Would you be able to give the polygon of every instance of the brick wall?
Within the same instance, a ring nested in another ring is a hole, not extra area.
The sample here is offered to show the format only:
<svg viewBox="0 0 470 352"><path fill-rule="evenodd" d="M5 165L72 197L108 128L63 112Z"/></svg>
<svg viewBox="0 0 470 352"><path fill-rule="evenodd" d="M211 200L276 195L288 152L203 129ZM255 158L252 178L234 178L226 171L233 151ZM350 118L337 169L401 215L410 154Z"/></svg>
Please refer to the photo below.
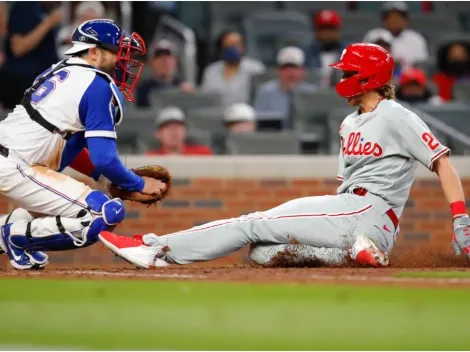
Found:
<svg viewBox="0 0 470 352"><path fill-rule="evenodd" d="M161 234L172 232L214 220L238 216L252 211L269 209L293 198L329 194L333 194L339 182L333 179L209 179L196 178L198 179L176 179L172 195L156 209L132 203L127 203L127 220L117 228L119 233L129 235L137 233L150 232ZM430 180L420 180L415 183L401 221L401 232L396 247L396 251L415 246L430 248L438 246L446 251L449 247L452 228L449 219L450 213L438 181ZM122 263L119 259L109 254L100 243L90 248L59 253L53 256L55 263L87 265L107 264L112 265ZM470 180L464 180L467 195L470 199ZM7 204L5 200L1 200L0 205L2 211L6 211Z"/></svg>

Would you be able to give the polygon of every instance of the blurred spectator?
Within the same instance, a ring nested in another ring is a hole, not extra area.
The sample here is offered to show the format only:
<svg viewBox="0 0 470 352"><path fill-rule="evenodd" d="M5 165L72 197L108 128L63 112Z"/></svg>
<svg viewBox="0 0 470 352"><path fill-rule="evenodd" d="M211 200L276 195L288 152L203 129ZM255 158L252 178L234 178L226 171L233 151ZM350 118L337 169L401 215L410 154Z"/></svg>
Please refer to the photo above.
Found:
<svg viewBox="0 0 470 352"><path fill-rule="evenodd" d="M362 42L369 43L378 45L382 47L387 51L391 52L391 47L394 39L392 33L386 29L382 28L376 28L376 29L369 31L364 38ZM395 62L394 76L395 78L400 77L401 73L401 67L399 62Z"/></svg>
<svg viewBox="0 0 470 352"><path fill-rule="evenodd" d="M376 28L376 29L369 31L366 35L363 40L363 42L368 43L379 45L385 49L386 50L390 52L393 41L393 36L391 32L386 29L382 28Z"/></svg>
<svg viewBox="0 0 470 352"><path fill-rule="evenodd" d="M252 133L256 131L256 117L255 110L249 105L242 103L237 103L232 105L225 110L224 117L224 121L227 127L228 133Z"/></svg>
<svg viewBox="0 0 470 352"><path fill-rule="evenodd" d="M401 67L404 69L416 63L426 61L429 57L426 40L424 38L420 33L408 28L408 6L406 2L398 1L394 1L390 2L386 2L382 7L383 27L392 33L393 37L393 41L391 49L391 53L396 62L400 63ZM366 34L366 37L370 35L371 31Z"/></svg>
<svg viewBox="0 0 470 352"><path fill-rule="evenodd" d="M287 128L290 124L289 120L292 96L295 91L314 92L317 88L316 86L303 80L305 72L304 63L305 65L305 57L303 51L296 47L286 47L279 51L277 58L279 79L269 81L263 84L258 90L255 98L254 105L257 114L270 113L277 113L284 120L284 124Z"/></svg>
<svg viewBox="0 0 470 352"><path fill-rule="evenodd" d="M470 44L466 42L453 42L445 45L438 50L437 61L439 72L432 78L438 88L438 95L446 102L453 100L453 95L452 90L455 83L460 82L470 82Z"/></svg>
<svg viewBox="0 0 470 352"><path fill-rule="evenodd" d="M329 65L339 60L342 53L348 43L341 39L341 17L336 11L330 10L321 10L314 16L313 21L315 37L304 50L306 55L306 66L310 68L321 68L326 82L329 81L332 69Z"/></svg>
<svg viewBox="0 0 470 352"><path fill-rule="evenodd" d="M4 42L7 35L8 29L7 30L8 22L8 7L5 1L1 1L0 4L0 66L3 65L5 59L4 46Z"/></svg>
<svg viewBox="0 0 470 352"><path fill-rule="evenodd" d="M438 96L435 96L427 86L427 79L425 73L422 69L412 68L404 71L399 80L399 86L396 92L396 98L401 101L411 104L426 104L439 105L443 103L442 99Z"/></svg>
<svg viewBox="0 0 470 352"><path fill-rule="evenodd" d="M177 55L176 46L170 41L164 39L157 42L157 43L151 52L150 65L153 72L153 77L142 81L137 87L136 92L136 105L140 107L146 107L150 106L149 96L155 89L156 91L170 89L179 87L183 92L190 92L194 91L194 87L189 82L183 82L177 71Z"/></svg>
<svg viewBox="0 0 470 352"><path fill-rule="evenodd" d="M61 3L47 2L27 2L19 1L13 3L8 20L8 31L5 50L6 57L5 62L0 72L0 82L8 82L8 84L2 84L0 90L0 100L6 109L12 109L20 102L26 89L30 87L37 75L49 68L58 61L56 46L57 27L63 22L63 9L56 6Z"/></svg>
<svg viewBox="0 0 470 352"><path fill-rule="evenodd" d="M72 23L69 25L62 27L58 33L57 39L59 56L64 59L69 57L63 54L72 46L71 42L74 29L80 24L84 22L89 20L105 18L105 8L101 2L97 1L83 1L76 6L74 12L74 17Z"/></svg>
<svg viewBox="0 0 470 352"><path fill-rule="evenodd" d="M222 96L222 101L224 106L228 106L234 103L248 103L250 98L250 92L251 76L265 72L265 66L259 61L243 56L244 46L242 38L240 34L232 31L221 34L222 60L216 62L209 65L205 70L203 74L201 89L211 92L219 92Z"/></svg>
<svg viewBox="0 0 470 352"><path fill-rule="evenodd" d="M204 145L194 144L188 143L187 136L186 118L182 110L177 107L171 106L162 109L159 113L156 122L157 128L155 134L155 136L160 145L159 149L147 152L146 155L212 155L213 153L210 148Z"/></svg>

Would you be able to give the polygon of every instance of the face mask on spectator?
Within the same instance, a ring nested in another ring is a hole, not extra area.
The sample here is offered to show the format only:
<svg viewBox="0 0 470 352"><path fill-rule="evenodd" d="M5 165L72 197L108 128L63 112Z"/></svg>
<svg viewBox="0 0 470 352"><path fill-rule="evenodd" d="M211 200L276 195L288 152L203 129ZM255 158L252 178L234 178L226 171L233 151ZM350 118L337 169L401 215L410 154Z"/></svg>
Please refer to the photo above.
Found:
<svg viewBox="0 0 470 352"><path fill-rule="evenodd" d="M322 47L323 51L331 51L335 50L339 48L339 42L336 40L330 40L326 41L323 41L322 43Z"/></svg>
<svg viewBox="0 0 470 352"><path fill-rule="evenodd" d="M228 63L235 63L240 61L242 55L241 51L238 47L232 46L230 47L226 47L223 51L223 60Z"/></svg>
<svg viewBox="0 0 470 352"><path fill-rule="evenodd" d="M421 96L411 96L403 97L399 100L412 104L422 103L426 103L428 101L429 97L420 95Z"/></svg>
<svg viewBox="0 0 470 352"><path fill-rule="evenodd" d="M449 75L456 76L461 76L468 72L469 68L469 64L468 61L464 60L449 60L446 64L446 70Z"/></svg>

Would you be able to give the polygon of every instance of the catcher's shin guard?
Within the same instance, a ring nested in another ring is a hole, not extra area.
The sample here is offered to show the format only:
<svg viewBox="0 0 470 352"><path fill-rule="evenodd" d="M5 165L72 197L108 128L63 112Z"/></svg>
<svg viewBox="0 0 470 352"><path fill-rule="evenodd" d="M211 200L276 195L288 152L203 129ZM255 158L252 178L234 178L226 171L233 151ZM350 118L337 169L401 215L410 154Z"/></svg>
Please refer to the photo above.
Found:
<svg viewBox="0 0 470 352"><path fill-rule="evenodd" d="M10 230L9 242L15 247L30 251L40 250L47 251L57 251L70 250L89 246L97 242L98 236L101 231L113 229L116 225L124 220L125 216L125 210L123 202L119 199L114 199L110 200L108 196L99 191L94 191L89 194L85 200L88 206L88 209L82 209L78 214L76 218L56 217L47 217L34 219L28 222L16 222L11 225Z"/></svg>
<svg viewBox="0 0 470 352"><path fill-rule="evenodd" d="M20 270L41 269L45 267L48 263L48 255L40 251L24 250L13 245L10 241L10 235L11 233L10 228L12 223L20 221L31 221L34 217L29 212L24 209L19 208L14 210L9 214L0 219L0 224L3 224L0 235L0 247L2 250L0 253L6 253L9 257L11 265L16 269Z"/></svg>

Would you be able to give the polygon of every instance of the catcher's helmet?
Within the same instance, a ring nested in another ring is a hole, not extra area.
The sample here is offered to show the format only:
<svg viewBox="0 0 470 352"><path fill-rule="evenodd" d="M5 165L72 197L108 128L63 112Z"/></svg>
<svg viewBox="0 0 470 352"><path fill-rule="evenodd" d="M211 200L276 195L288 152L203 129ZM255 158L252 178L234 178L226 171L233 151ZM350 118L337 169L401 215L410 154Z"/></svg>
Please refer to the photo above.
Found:
<svg viewBox="0 0 470 352"><path fill-rule="evenodd" d="M378 45L363 43L358 43L347 46L338 62L331 65L330 66L336 69L353 72L354 74L341 80L336 86L337 93L343 97L347 98L362 94L383 86L391 82L393 77L394 65L394 61L391 55L384 49Z"/></svg>
<svg viewBox="0 0 470 352"><path fill-rule="evenodd" d="M146 48L145 43L141 37L136 33L129 34L123 30L114 21L107 19L98 19L84 22L75 29L72 36L73 47L64 53L67 55L73 55L91 48L98 47L114 52L117 56L117 62L113 77L116 84L128 100L133 101L132 92L140 76L144 64L134 58L137 54L141 56L146 54Z"/></svg>

